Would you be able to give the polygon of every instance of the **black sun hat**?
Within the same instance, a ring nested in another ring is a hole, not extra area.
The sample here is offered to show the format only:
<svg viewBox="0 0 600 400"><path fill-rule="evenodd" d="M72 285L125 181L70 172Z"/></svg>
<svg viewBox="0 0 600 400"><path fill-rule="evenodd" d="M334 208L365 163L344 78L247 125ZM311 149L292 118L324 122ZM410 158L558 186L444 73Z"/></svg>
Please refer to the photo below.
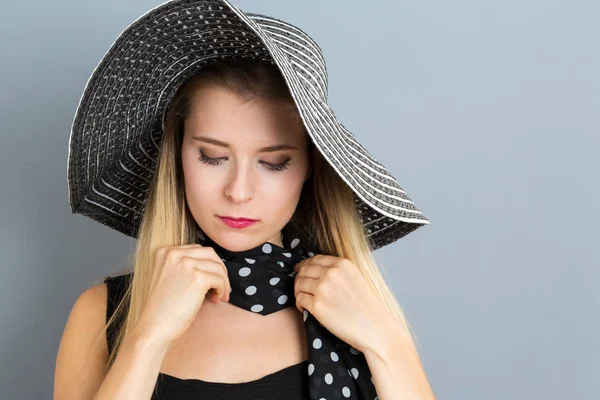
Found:
<svg viewBox="0 0 600 400"><path fill-rule="evenodd" d="M70 209L72 213L84 215L131 237L136 237L150 186L156 167L168 105L179 87L198 70L212 62L235 58L251 58L276 65L285 79L310 138L326 160L353 191L356 205L373 250L395 241L429 222L417 208L389 171L371 155L341 123L327 103L327 69L321 49L306 33L289 23L265 15L244 12L225 0L173 0L156 7L137 19L121 33L90 76L78 105L70 134L67 171Z"/></svg>

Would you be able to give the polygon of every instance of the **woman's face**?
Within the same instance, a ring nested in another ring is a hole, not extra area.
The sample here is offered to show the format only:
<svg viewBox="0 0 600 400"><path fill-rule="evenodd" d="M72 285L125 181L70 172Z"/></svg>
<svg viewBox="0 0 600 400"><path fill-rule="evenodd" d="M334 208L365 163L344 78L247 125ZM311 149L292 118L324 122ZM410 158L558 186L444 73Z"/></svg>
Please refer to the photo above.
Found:
<svg viewBox="0 0 600 400"><path fill-rule="evenodd" d="M267 241L282 247L280 233L282 228L291 218L297 206L302 187L310 169L307 147L309 138L304 132L302 122L294 105L286 102L256 98L246 102L236 94L220 87L203 87L196 91L192 100L190 115L185 121L182 148L182 162L187 203L196 222L209 237L223 247L232 251L240 251L255 247ZM255 223L243 228L229 227L219 216L254 219ZM262 148L282 145L286 147L269 151Z"/></svg>

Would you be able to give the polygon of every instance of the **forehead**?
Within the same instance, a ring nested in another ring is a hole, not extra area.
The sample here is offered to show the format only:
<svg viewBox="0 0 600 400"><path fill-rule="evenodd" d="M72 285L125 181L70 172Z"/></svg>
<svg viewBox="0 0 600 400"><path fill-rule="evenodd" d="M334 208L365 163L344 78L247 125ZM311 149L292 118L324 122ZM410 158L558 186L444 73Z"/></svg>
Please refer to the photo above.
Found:
<svg viewBox="0 0 600 400"><path fill-rule="evenodd" d="M305 135L303 122L292 100L272 99L259 97L245 98L234 92L217 86L198 87L193 93L190 100L189 114L185 121L185 135L203 135L229 142L238 140L262 142L282 141L301 142Z"/></svg>

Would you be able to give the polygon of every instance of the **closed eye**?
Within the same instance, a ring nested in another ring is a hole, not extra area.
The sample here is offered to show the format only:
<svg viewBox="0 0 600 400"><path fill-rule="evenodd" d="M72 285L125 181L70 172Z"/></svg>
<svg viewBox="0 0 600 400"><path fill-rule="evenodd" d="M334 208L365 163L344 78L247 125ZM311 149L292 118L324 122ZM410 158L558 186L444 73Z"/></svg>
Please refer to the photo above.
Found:
<svg viewBox="0 0 600 400"><path fill-rule="evenodd" d="M268 170L275 172L282 171L288 168L290 159L289 157L283 162L278 164L274 164L264 161L260 161L260 163L266 166ZM208 165L215 166L219 165L222 160L226 160L229 158L225 157L213 158L206 156L200 149L200 155L199 160L204 163Z"/></svg>

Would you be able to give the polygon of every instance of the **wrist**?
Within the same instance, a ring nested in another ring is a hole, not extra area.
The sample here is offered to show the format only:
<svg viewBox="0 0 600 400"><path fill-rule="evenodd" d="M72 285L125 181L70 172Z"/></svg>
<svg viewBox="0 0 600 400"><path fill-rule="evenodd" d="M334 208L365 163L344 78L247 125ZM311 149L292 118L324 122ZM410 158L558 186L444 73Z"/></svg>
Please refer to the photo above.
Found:
<svg viewBox="0 0 600 400"><path fill-rule="evenodd" d="M388 320L377 326L377 330L370 337L372 338L361 351L366 354L380 358L384 358L393 351L392 350L403 343L407 343L413 341L409 334L400 325L400 323L394 320Z"/></svg>
<svg viewBox="0 0 600 400"><path fill-rule="evenodd" d="M133 330L130 335L130 339L135 348L141 351L152 351L162 353L166 353L171 343L171 341L151 331L152 330L144 329L139 323Z"/></svg>

